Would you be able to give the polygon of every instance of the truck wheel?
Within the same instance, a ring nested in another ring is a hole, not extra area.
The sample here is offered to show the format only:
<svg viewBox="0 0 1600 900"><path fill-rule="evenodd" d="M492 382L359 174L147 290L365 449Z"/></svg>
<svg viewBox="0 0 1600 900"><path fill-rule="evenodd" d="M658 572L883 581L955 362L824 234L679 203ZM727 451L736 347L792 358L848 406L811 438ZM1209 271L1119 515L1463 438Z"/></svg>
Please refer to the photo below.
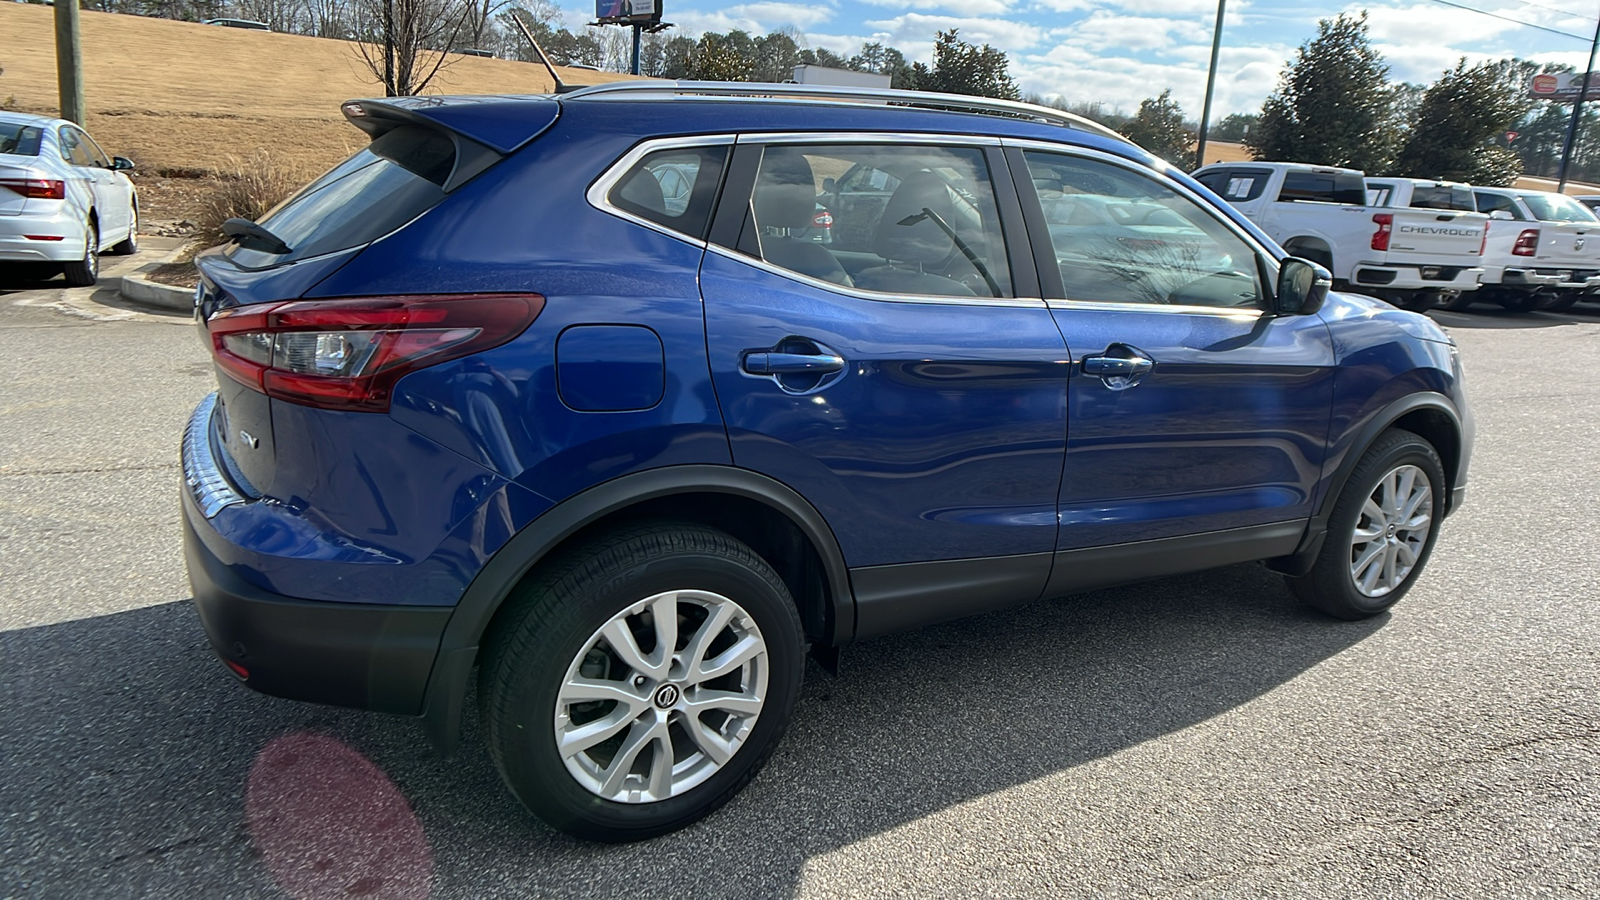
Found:
<svg viewBox="0 0 1600 900"><path fill-rule="evenodd" d="M1449 311L1458 312L1468 310L1478 298L1479 291L1461 291L1454 297L1440 304L1439 308Z"/></svg>
<svg viewBox="0 0 1600 900"><path fill-rule="evenodd" d="M717 809L745 786L777 745L798 697L803 662L802 633L796 608L783 581L758 554L726 533L690 523L664 523L616 531L556 560L516 592L507 618L493 629L480 668L480 693L490 753L509 788L531 811L558 829L595 841L634 841L681 828Z"/></svg>
<svg viewBox="0 0 1600 900"><path fill-rule="evenodd" d="M1384 433L1369 448L1348 479L1334 507L1322 549L1308 575L1286 578L1290 588L1302 601L1330 615L1347 620L1365 619L1387 610L1402 598L1423 570L1434 545L1443 513L1446 482L1442 463L1432 445L1414 433L1396 429Z"/></svg>
<svg viewBox="0 0 1600 900"><path fill-rule="evenodd" d="M1556 299L1551 303L1543 308L1549 311L1558 312L1564 312L1572 309L1579 300L1580 294L1575 291L1566 291L1558 294Z"/></svg>
<svg viewBox="0 0 1600 900"><path fill-rule="evenodd" d="M1402 293L1396 305L1404 309L1415 312L1422 313L1434 308L1440 298L1439 292L1435 291L1424 290L1406 294Z"/></svg>
<svg viewBox="0 0 1600 900"><path fill-rule="evenodd" d="M1541 292L1527 291L1507 291L1494 298L1507 310L1519 313L1529 313L1546 307L1549 301L1548 297Z"/></svg>

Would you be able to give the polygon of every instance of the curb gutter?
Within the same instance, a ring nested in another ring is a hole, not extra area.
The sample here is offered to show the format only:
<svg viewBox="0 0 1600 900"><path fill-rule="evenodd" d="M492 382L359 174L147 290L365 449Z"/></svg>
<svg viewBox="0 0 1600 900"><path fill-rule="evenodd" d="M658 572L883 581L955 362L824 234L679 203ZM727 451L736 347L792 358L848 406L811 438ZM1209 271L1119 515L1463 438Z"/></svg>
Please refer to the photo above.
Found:
<svg viewBox="0 0 1600 900"><path fill-rule="evenodd" d="M137 303L180 312L191 312L194 305L194 289L154 282L138 274L131 273L121 276L119 292L124 299Z"/></svg>

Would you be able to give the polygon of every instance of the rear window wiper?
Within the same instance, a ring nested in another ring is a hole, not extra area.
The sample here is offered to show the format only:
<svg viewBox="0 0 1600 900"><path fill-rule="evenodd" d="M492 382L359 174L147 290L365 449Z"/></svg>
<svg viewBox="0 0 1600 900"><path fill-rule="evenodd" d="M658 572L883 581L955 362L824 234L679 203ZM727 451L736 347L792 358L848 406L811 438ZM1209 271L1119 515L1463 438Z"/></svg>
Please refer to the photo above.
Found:
<svg viewBox="0 0 1600 900"><path fill-rule="evenodd" d="M285 255L291 253L291 248L278 237L258 223L242 218L235 217L227 219L223 224L222 232L232 238L242 246L247 246L277 255Z"/></svg>

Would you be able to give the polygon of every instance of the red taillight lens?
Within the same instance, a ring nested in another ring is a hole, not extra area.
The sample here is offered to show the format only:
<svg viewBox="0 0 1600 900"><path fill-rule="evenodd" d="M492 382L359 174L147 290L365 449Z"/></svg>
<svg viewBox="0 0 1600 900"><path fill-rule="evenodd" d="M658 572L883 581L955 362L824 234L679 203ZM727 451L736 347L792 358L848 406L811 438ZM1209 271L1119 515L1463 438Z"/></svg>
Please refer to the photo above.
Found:
<svg viewBox="0 0 1600 900"><path fill-rule="evenodd" d="M12 179L0 179L0 187L7 188L30 199L39 199L60 200L65 199L65 184L63 180L30 178Z"/></svg>
<svg viewBox="0 0 1600 900"><path fill-rule="evenodd" d="M1374 214L1371 219L1378 227L1371 237L1370 245L1372 250L1387 251L1389 247L1393 220L1393 214Z"/></svg>
<svg viewBox="0 0 1600 900"><path fill-rule="evenodd" d="M213 314L207 322L214 355L223 373L273 397L320 408L374 412L388 411L394 384L407 373L501 345L521 334L543 310L544 298L533 294L431 295L292 302L226 309Z"/></svg>
<svg viewBox="0 0 1600 900"><path fill-rule="evenodd" d="M1519 234L1511 251L1513 255L1530 257L1536 255L1539 237L1539 229L1526 229Z"/></svg>

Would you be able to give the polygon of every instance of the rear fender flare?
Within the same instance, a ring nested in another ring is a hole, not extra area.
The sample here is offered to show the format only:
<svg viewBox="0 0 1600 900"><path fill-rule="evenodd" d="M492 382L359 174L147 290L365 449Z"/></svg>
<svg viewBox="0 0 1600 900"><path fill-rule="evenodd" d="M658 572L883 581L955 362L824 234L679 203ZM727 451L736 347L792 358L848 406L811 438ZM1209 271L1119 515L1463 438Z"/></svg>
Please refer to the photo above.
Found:
<svg viewBox="0 0 1600 900"><path fill-rule="evenodd" d="M829 590L833 626L830 643L835 647L851 641L855 627L854 600L845 561L834 534L816 508L790 487L754 471L718 465L688 465L659 468L623 476L590 488L558 504L518 532L486 564L465 591L445 629L427 687L422 718L430 739L441 753L452 753L458 741L461 708L482 636L509 593L549 553L586 526L606 516L648 500L686 493L727 493L760 502L786 516L810 541L821 558Z"/></svg>

